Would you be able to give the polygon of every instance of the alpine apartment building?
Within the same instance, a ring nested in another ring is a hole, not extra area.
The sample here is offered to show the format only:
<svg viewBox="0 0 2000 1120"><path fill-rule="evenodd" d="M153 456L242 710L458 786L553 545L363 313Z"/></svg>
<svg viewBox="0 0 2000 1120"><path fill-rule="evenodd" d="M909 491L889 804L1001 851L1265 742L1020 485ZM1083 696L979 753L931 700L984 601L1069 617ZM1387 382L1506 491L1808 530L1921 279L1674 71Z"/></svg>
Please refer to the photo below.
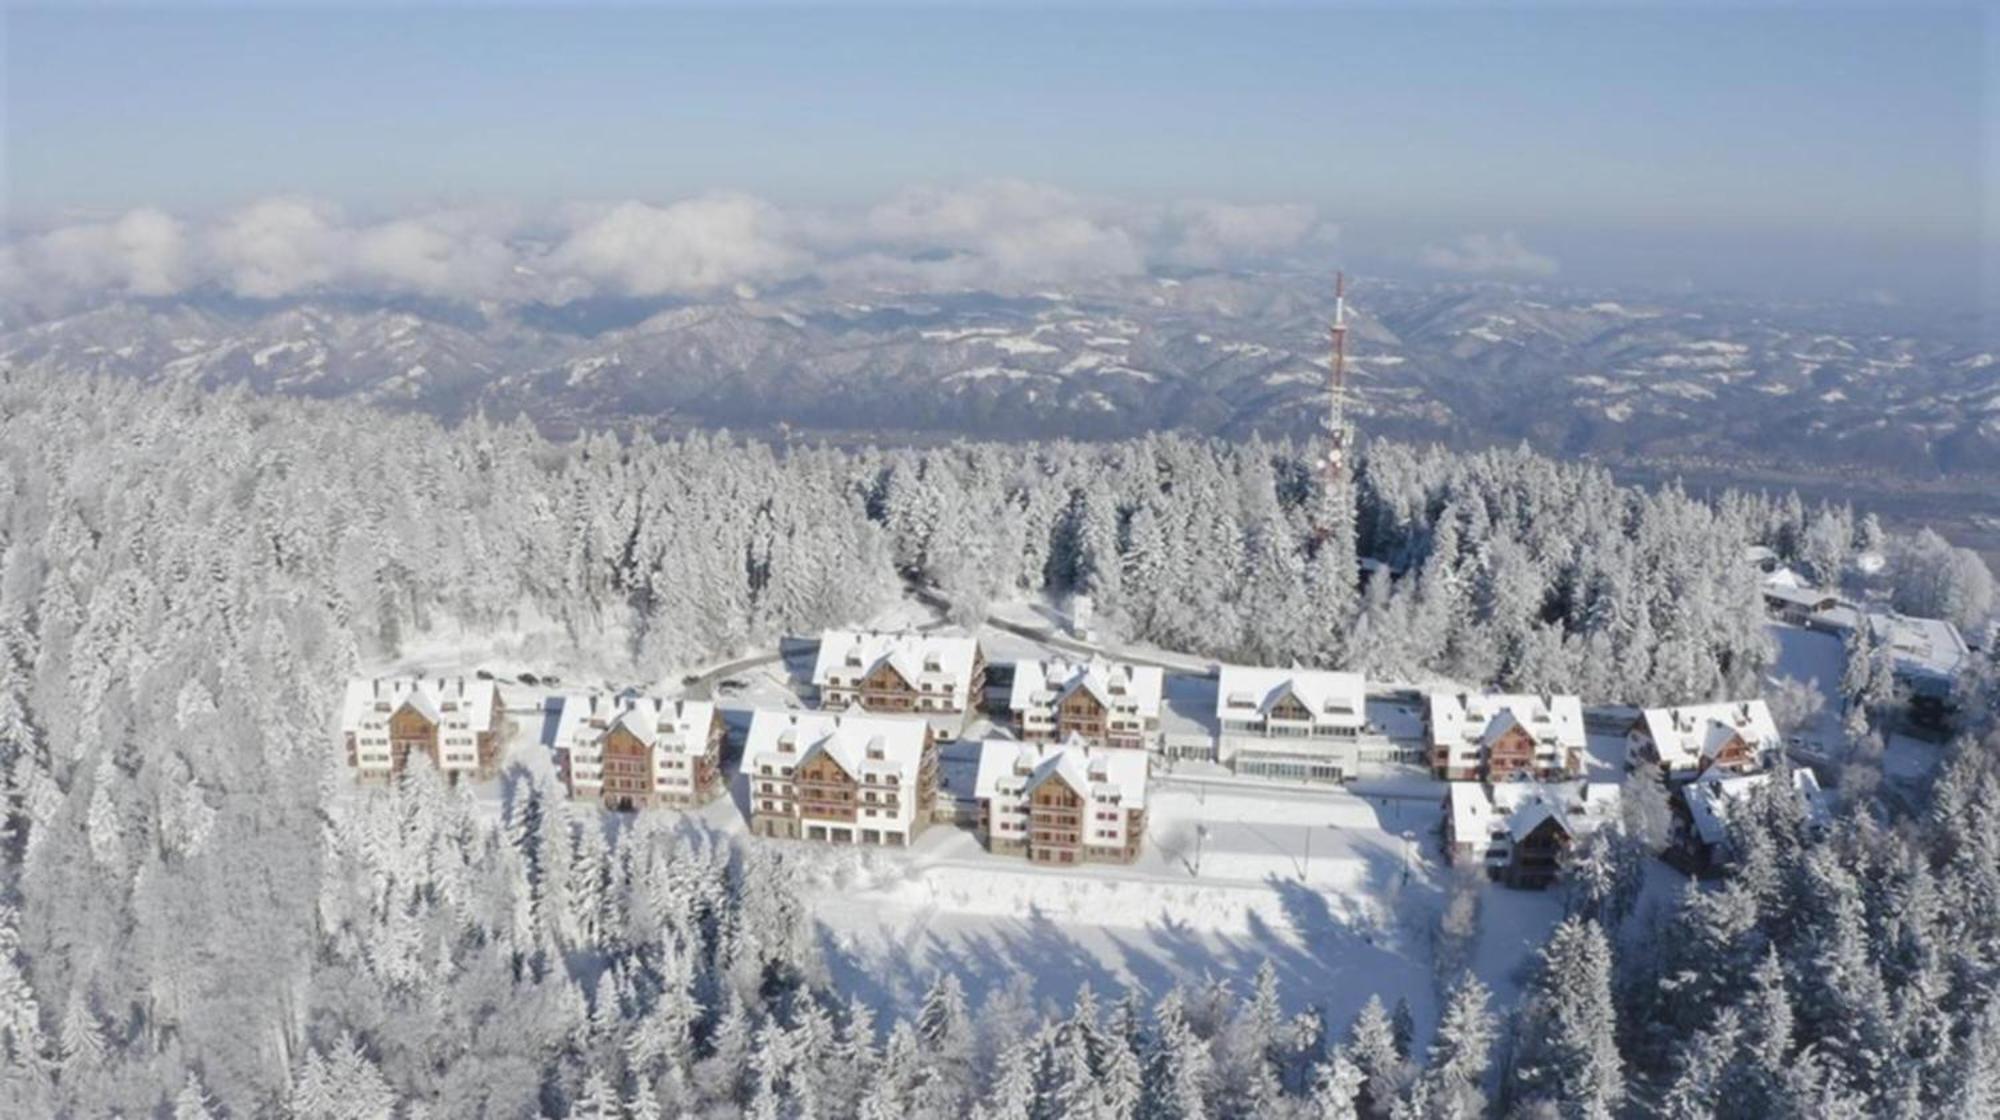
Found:
<svg viewBox="0 0 2000 1120"><path fill-rule="evenodd" d="M932 819L938 789L938 763L933 731L926 721L879 716L858 712L805 712L760 710L753 714L740 767L748 782L752 832L760 836L804 839L839 844L907 846Z"/></svg>
<svg viewBox="0 0 2000 1120"><path fill-rule="evenodd" d="M1095 660L1080 663L1059 659L1016 662L1008 703L1016 732L1024 739L1035 741L1061 741L1075 738L1106 747L1148 749L1158 742L1163 675L1161 668Z"/></svg>
<svg viewBox="0 0 2000 1120"><path fill-rule="evenodd" d="M1628 757L1633 764L1657 764L1669 781L1688 781L1714 770L1731 773L1744 773L1762 769L1783 744L1765 701L1757 699L1646 709L1628 732Z"/></svg>
<svg viewBox="0 0 2000 1120"><path fill-rule="evenodd" d="M1476 860L1491 878L1512 887L1543 888L1558 878L1564 854L1572 844L1616 816L1619 792L1617 784L1580 782L1544 783L1520 781L1497 783L1451 782L1444 807L1444 845L1451 861Z"/></svg>
<svg viewBox="0 0 2000 1120"><path fill-rule="evenodd" d="M636 810L658 805L684 807L705 803L722 789L719 755L725 727L713 703L705 700L668 700L630 693L615 695L589 693L564 696L555 734L555 747L559 772L572 799L596 799L612 810Z"/></svg>
<svg viewBox="0 0 2000 1120"><path fill-rule="evenodd" d="M975 790L979 835L990 851L1022 854L1032 861L1045 863L1132 862L1139 853L1145 830L1149 758L1144 752L1090 744L1076 738L1058 744L987 739L981 746Z"/></svg>
<svg viewBox="0 0 2000 1120"><path fill-rule="evenodd" d="M1367 727L1364 678L1359 673L1223 665L1220 669L1215 713L1218 725L1217 760L1239 772L1269 777L1339 782L1355 776L1360 763L1359 739Z"/></svg>
<svg viewBox="0 0 2000 1120"><path fill-rule="evenodd" d="M342 732L348 765L362 780L390 780L402 774L412 753L423 753L437 770L453 781L463 777L490 779L497 771L498 752L505 721L499 690L491 680L456 678L376 678L349 681L342 707Z"/></svg>
<svg viewBox="0 0 2000 1120"><path fill-rule="evenodd" d="M1436 777L1454 781L1562 780L1582 775L1587 745L1581 702L1576 696L1466 693L1451 694L1437 693L1427 697L1427 760Z"/></svg>
<svg viewBox="0 0 2000 1120"><path fill-rule="evenodd" d="M836 710L857 706L870 713L962 718L980 703L985 685L985 662L975 639L970 636L857 630L828 630L822 635L812 676L821 709ZM951 735L953 720L938 719L940 733Z"/></svg>

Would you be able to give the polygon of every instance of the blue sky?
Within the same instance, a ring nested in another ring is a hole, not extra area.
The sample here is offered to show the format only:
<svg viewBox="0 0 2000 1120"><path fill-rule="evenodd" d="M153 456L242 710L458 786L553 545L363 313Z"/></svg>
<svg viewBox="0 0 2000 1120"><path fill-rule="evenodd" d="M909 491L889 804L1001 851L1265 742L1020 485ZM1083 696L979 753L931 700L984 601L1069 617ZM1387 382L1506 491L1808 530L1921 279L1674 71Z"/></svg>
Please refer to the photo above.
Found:
<svg viewBox="0 0 2000 1120"><path fill-rule="evenodd" d="M789 205L860 204L908 185L1015 178L1145 202L1190 198L1306 203L1382 253L1446 230L1513 230L1542 244L1566 242L1565 269L1614 242L1626 264L1678 244L1766 245L1790 262L1860 255L1895 268L1967 267L1993 204L1982 151L1992 129L1983 78L1993 56L1974 8L1327 8L1194 9L1134 4L1089 9L817 8L237 9L198 6L12 10L6 21L5 190L14 224L145 204L198 213L287 192L388 211L422 202L670 199L722 187Z"/></svg>

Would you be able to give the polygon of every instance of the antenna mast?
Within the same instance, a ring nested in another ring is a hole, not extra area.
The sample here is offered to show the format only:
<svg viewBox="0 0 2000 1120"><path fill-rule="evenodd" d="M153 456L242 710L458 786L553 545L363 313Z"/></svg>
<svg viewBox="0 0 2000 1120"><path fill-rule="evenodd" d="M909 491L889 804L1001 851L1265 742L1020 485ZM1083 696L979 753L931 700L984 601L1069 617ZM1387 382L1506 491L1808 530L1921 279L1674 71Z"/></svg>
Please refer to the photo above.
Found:
<svg viewBox="0 0 2000 1120"><path fill-rule="evenodd" d="M1329 489L1346 480L1348 446L1351 434L1345 414L1346 397L1345 364L1346 316L1344 271L1337 273L1335 309L1330 331L1331 335L1330 399L1326 424L1330 445L1326 463Z"/></svg>

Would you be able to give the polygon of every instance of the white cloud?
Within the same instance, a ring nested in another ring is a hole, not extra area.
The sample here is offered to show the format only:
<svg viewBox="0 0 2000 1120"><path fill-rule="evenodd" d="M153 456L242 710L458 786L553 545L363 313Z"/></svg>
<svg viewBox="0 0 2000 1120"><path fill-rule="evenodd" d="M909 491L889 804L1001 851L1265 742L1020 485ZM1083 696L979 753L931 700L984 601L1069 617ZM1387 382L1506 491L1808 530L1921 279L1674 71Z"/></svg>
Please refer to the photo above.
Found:
<svg viewBox="0 0 2000 1120"><path fill-rule="evenodd" d="M1242 205L1210 201L1188 201L1171 206L1166 217L1167 244L1164 255L1169 262L1194 267L1216 267L1247 258L1267 257L1296 249L1309 240L1331 241L1335 228L1321 224L1314 207L1298 204Z"/></svg>
<svg viewBox="0 0 2000 1120"><path fill-rule="evenodd" d="M97 289L147 296L169 295L181 289L188 271L188 244L183 224L157 209L140 207L110 222L81 223L51 231L29 245L16 264L66 288Z"/></svg>
<svg viewBox="0 0 2000 1120"><path fill-rule="evenodd" d="M1419 253L1419 262L1430 268L1473 275L1511 274L1526 276L1550 276L1558 271L1558 262L1553 258L1530 249L1511 231L1497 234L1469 233L1451 242L1426 246Z"/></svg>
<svg viewBox="0 0 2000 1120"><path fill-rule="evenodd" d="M219 271L217 279L234 294L255 298L271 298L292 295L327 283L339 274L350 235L336 225L336 217L326 206L309 200L286 198L258 202L231 215L209 234L208 245Z"/></svg>
<svg viewBox="0 0 2000 1120"><path fill-rule="evenodd" d="M172 295L208 286L251 298L286 298L321 291L418 295L461 300L571 299L593 294L696 296L741 291L808 275L915 289L989 288L1011 290L1143 274L1153 264L1214 268L1288 254L1333 234L1310 207L1188 201L1165 205L1131 205L1030 182L999 180L960 186L914 186L871 206L843 212L783 209L749 195L717 193L664 203L636 201L570 206L534 217L499 209L434 209L357 222L330 204L305 198L269 198L206 221L185 221L148 207L114 219L77 223L0 246L0 284L37 304L62 305L109 295Z"/></svg>
<svg viewBox="0 0 2000 1120"><path fill-rule="evenodd" d="M492 298L504 296L518 288L516 251L509 243L509 224L490 225L485 215L461 211L434 213L418 217L397 219L362 229L353 237L350 267L356 283L444 298Z"/></svg>
<svg viewBox="0 0 2000 1120"><path fill-rule="evenodd" d="M745 195L719 194L698 197L662 207L635 201L622 202L579 224L535 268L554 277L581 280L596 289L636 296L707 293L796 274L808 265L810 257L791 240L785 217L771 205Z"/></svg>

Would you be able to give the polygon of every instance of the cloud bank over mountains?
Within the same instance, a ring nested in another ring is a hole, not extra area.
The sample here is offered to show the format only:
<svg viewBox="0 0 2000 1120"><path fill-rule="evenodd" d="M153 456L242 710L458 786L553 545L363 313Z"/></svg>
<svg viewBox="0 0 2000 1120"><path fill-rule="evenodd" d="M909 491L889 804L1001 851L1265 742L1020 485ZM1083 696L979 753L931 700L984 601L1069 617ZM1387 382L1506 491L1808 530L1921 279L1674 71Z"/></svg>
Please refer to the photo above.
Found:
<svg viewBox="0 0 2000 1120"><path fill-rule="evenodd" d="M0 248L0 295L45 309L104 296L167 297L205 290L264 300L331 291L448 299L562 302L593 296L702 297L810 278L912 289L981 288L1002 291L1142 273L1153 267L1214 268L1301 258L1322 253L1338 232L1310 206L1193 200L1162 204L1135 204L1090 197L1040 184L1001 179L962 187L914 187L871 206L842 211L785 208L747 194L716 192L663 203L636 201L565 205L540 214L507 207L437 208L382 218L354 218L328 202L296 197L267 198L217 216L191 219L148 207L13 237Z"/></svg>

